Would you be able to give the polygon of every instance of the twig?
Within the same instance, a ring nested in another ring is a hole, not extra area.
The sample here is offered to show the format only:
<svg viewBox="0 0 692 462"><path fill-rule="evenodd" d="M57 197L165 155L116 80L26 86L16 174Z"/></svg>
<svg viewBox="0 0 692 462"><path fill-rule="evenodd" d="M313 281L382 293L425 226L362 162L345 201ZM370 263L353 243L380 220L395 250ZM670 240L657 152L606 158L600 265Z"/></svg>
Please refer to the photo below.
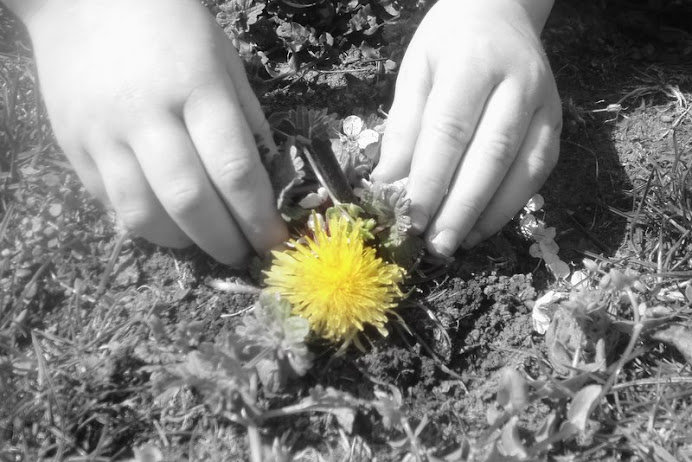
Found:
<svg viewBox="0 0 692 462"><path fill-rule="evenodd" d="M614 391L626 388L639 386L662 385L671 384L669 385L678 384L685 384L689 383L692 384L692 377L686 377L678 376L680 377L656 378L652 378L642 379L625 382L620 383L613 386L612 389Z"/></svg>
<svg viewBox="0 0 692 462"><path fill-rule="evenodd" d="M216 290L234 294L253 295L257 295L261 292L260 288L247 284L231 281L225 281L218 279L208 277L204 279L204 284Z"/></svg>

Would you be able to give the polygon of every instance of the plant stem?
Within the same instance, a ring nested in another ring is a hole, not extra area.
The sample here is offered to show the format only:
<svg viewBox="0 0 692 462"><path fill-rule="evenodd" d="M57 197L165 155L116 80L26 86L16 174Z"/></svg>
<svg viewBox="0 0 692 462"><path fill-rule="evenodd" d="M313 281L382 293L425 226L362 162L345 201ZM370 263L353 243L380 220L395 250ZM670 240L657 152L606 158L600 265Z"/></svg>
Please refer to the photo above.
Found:
<svg viewBox="0 0 692 462"><path fill-rule="evenodd" d="M129 232L125 231L118 237L108 262L101 277L100 282L93 298L98 299L105 293L109 278L114 268L115 264L125 242L129 236Z"/></svg>
<svg viewBox="0 0 692 462"><path fill-rule="evenodd" d="M328 142L316 139L314 139L308 144L307 142L303 147L303 152L321 184L325 187L334 202L349 203L355 202L355 196L341 167Z"/></svg>
<svg viewBox="0 0 692 462"><path fill-rule="evenodd" d="M247 427L250 452L251 462L263 462L262 457L262 447L260 435L257 425L248 425Z"/></svg>

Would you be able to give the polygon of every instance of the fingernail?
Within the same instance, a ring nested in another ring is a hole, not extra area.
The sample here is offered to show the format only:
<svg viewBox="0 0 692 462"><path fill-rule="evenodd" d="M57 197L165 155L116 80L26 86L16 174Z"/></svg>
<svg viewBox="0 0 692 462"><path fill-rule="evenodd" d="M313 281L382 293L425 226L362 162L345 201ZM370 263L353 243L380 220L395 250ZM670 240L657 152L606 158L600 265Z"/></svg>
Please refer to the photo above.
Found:
<svg viewBox="0 0 692 462"><path fill-rule="evenodd" d="M445 229L440 232L433 237L430 242L435 252L448 257L453 255L457 248L458 244L457 238L455 233L451 230Z"/></svg>
<svg viewBox="0 0 692 462"><path fill-rule="evenodd" d="M467 249L471 248L478 244L482 239L482 235L479 232L475 231L471 231L462 242L461 246L463 247L461 248Z"/></svg>
<svg viewBox="0 0 692 462"><path fill-rule="evenodd" d="M423 232L427 226L428 218L428 214L416 207L411 207L410 214L411 222L411 226L414 232L419 234Z"/></svg>

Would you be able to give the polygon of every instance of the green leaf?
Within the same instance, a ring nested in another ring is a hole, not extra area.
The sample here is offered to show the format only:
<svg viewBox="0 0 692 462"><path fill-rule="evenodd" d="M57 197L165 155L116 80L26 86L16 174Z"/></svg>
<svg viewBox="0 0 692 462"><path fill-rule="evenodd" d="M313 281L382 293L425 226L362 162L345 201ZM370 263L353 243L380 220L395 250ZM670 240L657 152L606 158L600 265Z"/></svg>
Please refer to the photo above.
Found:
<svg viewBox="0 0 692 462"><path fill-rule="evenodd" d="M380 226L389 228L382 240L385 246L389 245L398 246L404 243L408 236L408 232L411 226L411 220L409 215L410 205L410 199L406 198L406 193L404 185L400 183L395 183L391 184L379 182L374 182L366 185L361 194L361 204L364 210L368 213L375 216L377 221Z"/></svg>
<svg viewBox="0 0 692 462"><path fill-rule="evenodd" d="M359 404L358 400L348 393L329 387L325 388L319 385L310 390L310 396L302 400L299 404L299 406L307 408L306 410L314 410L331 413L336 417L339 423L348 433L352 432L353 423L355 419L355 414Z"/></svg>
<svg viewBox="0 0 692 462"><path fill-rule="evenodd" d="M576 427L580 431L584 431L590 414L594 406L602 391L602 385L593 384L584 387L575 395L570 405L567 413L567 417L570 423Z"/></svg>
<svg viewBox="0 0 692 462"><path fill-rule="evenodd" d="M390 386L392 393L391 395L383 391L379 390L374 391L376 398L372 403L373 406L382 417L385 429L400 428L406 416L406 410L403 402L403 398L400 390L394 386Z"/></svg>
<svg viewBox="0 0 692 462"><path fill-rule="evenodd" d="M236 333L245 353L252 357L260 379L263 385L271 392L276 392L283 388L288 379L298 376L303 376L312 365L312 356L304 342L306 337L309 333L309 324L307 320L291 314L291 307L289 303L277 295L264 291L255 305L252 314L243 318L243 324L236 329Z"/></svg>
<svg viewBox="0 0 692 462"><path fill-rule="evenodd" d="M520 437L517 425L518 420L518 416L513 416L504 426L501 434L500 441L497 442L501 453L505 455L505 456L516 457L520 459L525 459L528 455L525 447Z"/></svg>

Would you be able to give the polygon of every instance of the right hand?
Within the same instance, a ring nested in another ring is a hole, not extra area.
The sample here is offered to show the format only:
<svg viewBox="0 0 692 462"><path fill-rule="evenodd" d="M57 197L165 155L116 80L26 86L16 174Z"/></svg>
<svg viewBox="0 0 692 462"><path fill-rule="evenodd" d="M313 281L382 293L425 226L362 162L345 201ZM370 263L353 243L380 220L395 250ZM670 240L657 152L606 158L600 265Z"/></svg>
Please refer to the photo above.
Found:
<svg viewBox="0 0 692 462"><path fill-rule="evenodd" d="M262 166L253 133L272 143L268 124L247 80L238 53L198 0L47 0L26 21L34 46L41 86L56 137L88 190L113 207L127 228L157 244L180 248L193 242L221 263L241 265L253 250L263 252L287 239L286 227L277 210L268 174Z"/></svg>

